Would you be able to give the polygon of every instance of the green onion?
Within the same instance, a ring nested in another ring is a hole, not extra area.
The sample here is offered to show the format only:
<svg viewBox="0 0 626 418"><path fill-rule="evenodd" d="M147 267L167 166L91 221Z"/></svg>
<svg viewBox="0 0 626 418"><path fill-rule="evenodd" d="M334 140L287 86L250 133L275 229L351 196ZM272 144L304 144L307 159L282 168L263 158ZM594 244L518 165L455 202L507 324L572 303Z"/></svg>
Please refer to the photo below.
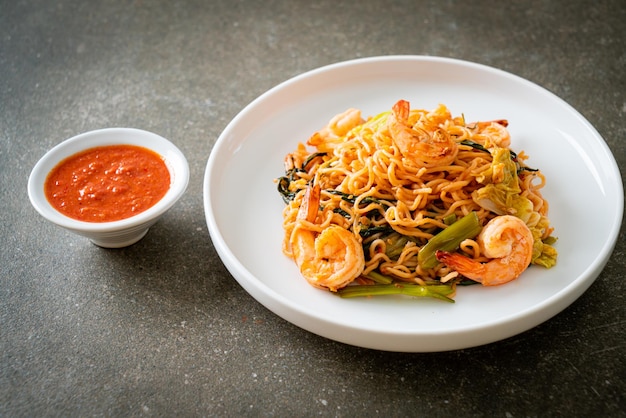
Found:
<svg viewBox="0 0 626 418"><path fill-rule="evenodd" d="M418 263L422 268L427 269L436 267L439 263L435 254L437 250L449 251L453 251L457 249L462 241L466 239L470 239L476 237L482 228L476 212L470 212L470 213L454 223L431 238L426 245L421 248L418 254Z"/></svg>

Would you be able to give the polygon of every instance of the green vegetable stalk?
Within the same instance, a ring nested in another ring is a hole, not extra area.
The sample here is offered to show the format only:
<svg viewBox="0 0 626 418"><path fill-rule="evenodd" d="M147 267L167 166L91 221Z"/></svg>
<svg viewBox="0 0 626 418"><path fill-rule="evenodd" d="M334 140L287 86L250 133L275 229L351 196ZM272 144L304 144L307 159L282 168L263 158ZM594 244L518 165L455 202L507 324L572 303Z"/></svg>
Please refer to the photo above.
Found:
<svg viewBox="0 0 626 418"><path fill-rule="evenodd" d="M455 301L447 296L454 292L453 285L432 285L426 286L410 283L396 283L392 284L356 285L348 286L337 291L338 295L344 298L373 296L384 295L395 295L399 294L417 297L431 297L453 303Z"/></svg>
<svg viewBox="0 0 626 418"><path fill-rule="evenodd" d="M422 268L427 269L436 267L439 263L435 254L437 250L449 251L453 251L457 249L462 241L466 239L471 239L477 236L482 228L476 212L470 212L470 213L440 232L429 240L427 244L422 247L418 254L418 263Z"/></svg>

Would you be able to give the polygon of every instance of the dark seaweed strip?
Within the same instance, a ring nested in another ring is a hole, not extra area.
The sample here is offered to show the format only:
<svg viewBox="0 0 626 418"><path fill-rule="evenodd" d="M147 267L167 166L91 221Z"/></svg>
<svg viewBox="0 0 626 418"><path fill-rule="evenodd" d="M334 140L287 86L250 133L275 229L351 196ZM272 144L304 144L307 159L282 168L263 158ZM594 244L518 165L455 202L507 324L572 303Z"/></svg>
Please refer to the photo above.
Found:
<svg viewBox="0 0 626 418"><path fill-rule="evenodd" d="M296 193L289 191L289 186L291 182L291 178L284 176L279 178L277 184L277 188L285 204L289 204L295 197Z"/></svg>
<svg viewBox="0 0 626 418"><path fill-rule="evenodd" d="M517 173L518 175L523 171L536 172L540 170L538 169L531 168L527 167L523 167L521 166L517 169Z"/></svg>
<svg viewBox="0 0 626 418"><path fill-rule="evenodd" d="M469 146L477 150L485 152L489 154L491 154L489 150L482 145L473 141L469 140L463 140L459 143L463 145Z"/></svg>
<svg viewBox="0 0 626 418"><path fill-rule="evenodd" d="M378 233L382 233L385 235L389 234L393 232L394 232L393 228L387 225L380 225L382 226L377 226L364 229L361 229L359 233L361 237L365 239Z"/></svg>
<svg viewBox="0 0 626 418"><path fill-rule="evenodd" d="M334 211L332 212L340 214L343 217L347 219L350 219L350 214L344 210L340 208L336 208L332 210Z"/></svg>
<svg viewBox="0 0 626 418"><path fill-rule="evenodd" d="M517 174L519 174L523 171L535 172L540 170L527 167L524 167L519 164L517 155L514 151L509 149L511 160L515 162L517 166ZM469 146L473 148L490 154L490 151L480 144L470 140L463 140L459 143Z"/></svg>
<svg viewBox="0 0 626 418"><path fill-rule="evenodd" d="M339 191L332 189L327 189L326 191L331 194L339 195L343 200L353 204L357 201L356 200L357 196L356 196ZM370 197L366 197L359 202L366 205L373 203L383 206L391 206L387 203L379 200L375 198Z"/></svg>
<svg viewBox="0 0 626 418"><path fill-rule="evenodd" d="M318 157L322 157L327 155L327 153L325 152L317 152L311 154L306 158L301 167L301 168L303 171L307 171L306 167L307 167L310 162L314 159Z"/></svg>

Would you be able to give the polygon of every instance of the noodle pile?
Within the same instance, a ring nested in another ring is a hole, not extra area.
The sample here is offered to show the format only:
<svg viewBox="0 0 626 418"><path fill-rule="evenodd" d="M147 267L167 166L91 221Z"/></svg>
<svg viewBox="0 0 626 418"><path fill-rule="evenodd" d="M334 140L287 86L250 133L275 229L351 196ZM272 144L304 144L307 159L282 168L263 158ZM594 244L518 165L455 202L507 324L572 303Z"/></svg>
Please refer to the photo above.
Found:
<svg viewBox="0 0 626 418"><path fill-rule="evenodd" d="M547 217L548 204L540 192L546 181L541 171L526 166L527 155L510 150L506 121L466 123L463 116L453 117L446 106L440 105L434 110L411 109L407 125L416 133L426 133L429 137L444 136L456 143L457 151L451 162L406 157L392 137L388 126L391 110L365 120L361 119L360 111L351 109L333 118L328 126L312 135L306 145L302 143L285 158L285 175L277 180L278 188L286 203L283 213L284 240L283 253L293 258L290 239L296 225L300 206L307 186L316 185L321 189L320 209L313 227L321 231L334 223L350 231L362 242L365 258L365 268L355 283L368 284L381 275L396 281L426 285L461 282L462 277L441 263L432 268L423 268L418 262L418 252L435 235L466 215L475 212L482 226L495 216L509 214L521 217L533 233L534 242L532 263L550 267L556 263L556 252L553 247L552 228ZM457 250L465 256L486 262L475 239L464 239Z"/></svg>

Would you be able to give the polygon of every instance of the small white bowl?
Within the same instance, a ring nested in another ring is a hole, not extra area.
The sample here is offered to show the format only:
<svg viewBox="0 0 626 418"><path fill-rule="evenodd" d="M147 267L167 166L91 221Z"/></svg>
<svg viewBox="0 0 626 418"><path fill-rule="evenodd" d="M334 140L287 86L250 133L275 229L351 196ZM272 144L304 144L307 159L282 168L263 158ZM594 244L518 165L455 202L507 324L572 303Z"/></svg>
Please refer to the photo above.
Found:
<svg viewBox="0 0 626 418"><path fill-rule="evenodd" d="M87 132L73 137L57 145L45 154L34 167L28 180L28 192L30 200L35 209L46 219L77 234L87 237L96 245L107 248L120 248L132 245L144 237L148 230L182 195L187 187L189 179L189 169L187 161L181 151L168 140L156 134L141 130L129 128L110 128ZM95 147L122 144L140 146L151 150L162 156L170 172L171 182L169 190L155 205L140 213L129 218L116 221L98 223L75 220L59 212L49 203L44 193L44 183L50 171L64 159L84 150Z"/></svg>

